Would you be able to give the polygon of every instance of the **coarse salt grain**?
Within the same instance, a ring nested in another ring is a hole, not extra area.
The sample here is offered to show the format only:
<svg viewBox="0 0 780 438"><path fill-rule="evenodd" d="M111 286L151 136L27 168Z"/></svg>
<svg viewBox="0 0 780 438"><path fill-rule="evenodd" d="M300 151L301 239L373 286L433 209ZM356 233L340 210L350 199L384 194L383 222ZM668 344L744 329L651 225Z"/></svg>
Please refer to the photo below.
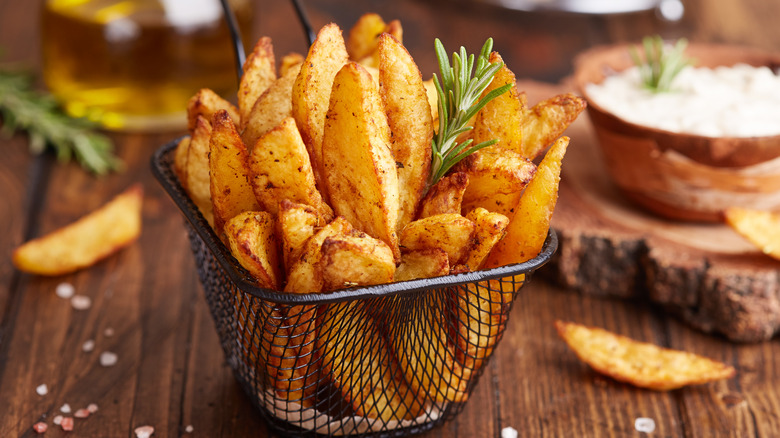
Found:
<svg viewBox="0 0 780 438"><path fill-rule="evenodd" d="M146 425L148 426L143 426L137 427L134 431L135 434L137 438L148 438L152 435L154 434L154 428L151 426Z"/></svg>
<svg viewBox="0 0 780 438"><path fill-rule="evenodd" d="M59 297L64 299L68 299L72 297L75 293L75 288L71 283L64 282L57 285L55 290L55 294Z"/></svg>
<svg viewBox="0 0 780 438"><path fill-rule="evenodd" d="M642 417L638 417L640 418L636 418L634 426L636 431L640 432L651 433L655 430L656 426L654 420L650 418Z"/></svg>
<svg viewBox="0 0 780 438"><path fill-rule="evenodd" d="M58 415L53 418L53 424L57 425L61 425L61 424L63 420L63 416L62 415Z"/></svg>
<svg viewBox="0 0 780 438"><path fill-rule="evenodd" d="M502 429L501 434L501 438L517 438L518 436L518 431L515 429L511 427L506 427Z"/></svg>
<svg viewBox="0 0 780 438"><path fill-rule="evenodd" d="M88 405L86 409L91 413L93 414L97 412L98 410L98 405L94 403L92 403Z"/></svg>
<svg viewBox="0 0 780 438"><path fill-rule="evenodd" d="M112 366L116 364L118 360L118 355L112 352L106 351L102 353L101 352L99 360L101 366L108 367Z"/></svg>
<svg viewBox="0 0 780 438"><path fill-rule="evenodd" d="M43 422L38 422L33 425L33 428L35 432L41 434L46 432L48 428L47 424Z"/></svg>
<svg viewBox="0 0 780 438"><path fill-rule="evenodd" d="M41 384L36 387L36 392L39 396L43 396L47 395L48 391L48 388L46 384Z"/></svg>
<svg viewBox="0 0 780 438"><path fill-rule="evenodd" d="M104 336L109 337L111 337L115 334L114 329L109 327L104 330Z"/></svg>
<svg viewBox="0 0 780 438"><path fill-rule="evenodd" d="M63 417L61 423L61 428L65 431L72 431L74 427L74 421L73 417Z"/></svg>
<svg viewBox="0 0 780 438"><path fill-rule="evenodd" d="M71 407L67 402L60 407L60 410L61 412L66 414L71 413Z"/></svg>
<svg viewBox="0 0 780 438"><path fill-rule="evenodd" d="M189 434L190 434L194 431L194 427L191 425L187 425L185 428L185 432Z"/></svg>
<svg viewBox="0 0 780 438"><path fill-rule="evenodd" d="M82 351L86 352L90 352L94 350L95 344L94 340L89 340L85 341L82 345Z"/></svg>
<svg viewBox="0 0 780 438"><path fill-rule="evenodd" d="M90 414L90 413L87 409L83 408L82 409L78 409L74 414L74 417L79 418L88 418Z"/></svg>
<svg viewBox="0 0 780 438"><path fill-rule="evenodd" d="M71 299L71 305L74 309L79 310L85 310L90 308L92 304L91 298L87 296L83 295L74 295Z"/></svg>

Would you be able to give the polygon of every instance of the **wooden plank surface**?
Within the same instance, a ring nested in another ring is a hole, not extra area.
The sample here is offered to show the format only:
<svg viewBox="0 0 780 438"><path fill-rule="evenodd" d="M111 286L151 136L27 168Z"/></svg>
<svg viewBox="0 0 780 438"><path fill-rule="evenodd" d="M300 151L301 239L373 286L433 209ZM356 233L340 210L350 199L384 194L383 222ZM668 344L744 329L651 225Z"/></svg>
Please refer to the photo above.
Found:
<svg viewBox="0 0 780 438"><path fill-rule="evenodd" d="M36 436L30 427L41 418L49 423L65 402L75 409L96 402L100 410L88 419L77 421L73 437L133 436L134 427L150 424L156 428L155 436L262 437L271 434L242 392L225 361L197 279L181 216L148 171L148 158L154 149L179 133L157 135L114 135L128 171L98 180L71 166L56 165L50 157L37 160L28 155L24 135L0 140L4 158L0 162L0 242L6 250L0 269L0 437ZM514 427L523 436L642 436L633 429L637 417L654 419L657 430L648 436L712 437L723 436L780 436L780 347L775 340L753 345L739 345L692 330L650 303L583 296L555 287L538 276L521 291L503 339L464 410L456 420L424 435L432 437L496 437L504 427ZM348 27L362 12L372 10L404 21L406 43L424 71L431 72L435 63L429 47L435 35L444 38L448 47L460 44L475 47L491 34L519 77L557 81L568 72L572 55L592 44L635 39L653 31L700 40L745 43L772 48L780 44L780 30L772 24L780 6L772 0L725 0L714 6L707 0L687 0L688 16L680 23L661 23L651 12L619 17L587 17L556 14L528 14L452 1L306 1L314 26L333 20ZM638 339L708 355L734 365L739 372L733 380L665 393L640 390L598 376L577 360L556 335L553 325L555 318L601 326ZM92 268L66 277L50 279L16 273L10 266L9 250L30 234L35 236L67 223L93 209L137 180L145 186L144 233L136 244ZM6 48L6 59L38 67L37 16L40 3L0 0L0 47ZM303 50L303 34L293 25L295 14L287 2L268 2L256 17L256 35L271 34L280 53ZM93 299L91 309L75 310L53 293L56 285L65 280ZM101 367L98 358L102 351L116 352L119 360L114 367ZM97 346L90 352L82 352L82 343L92 338ZM37 384L48 384L47 396L35 394ZM57 427L44 436L66 436Z"/></svg>

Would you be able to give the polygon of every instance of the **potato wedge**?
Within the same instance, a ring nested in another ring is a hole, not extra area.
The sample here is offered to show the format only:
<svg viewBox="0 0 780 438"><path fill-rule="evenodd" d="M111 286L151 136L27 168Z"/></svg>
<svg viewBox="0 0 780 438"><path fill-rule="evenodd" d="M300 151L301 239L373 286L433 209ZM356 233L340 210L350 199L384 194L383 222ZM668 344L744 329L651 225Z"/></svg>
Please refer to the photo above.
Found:
<svg viewBox="0 0 780 438"><path fill-rule="evenodd" d="M523 150L523 140L522 117L524 113L525 99L525 94L518 92L514 73L504 64L494 77L491 83L483 93L483 97L490 92L507 84L511 84L511 89L491 101L476 115L472 137L475 144L494 139L498 139L498 143L492 147L498 146L522 154ZM503 62L502 58L496 51L489 56L490 63Z"/></svg>
<svg viewBox="0 0 780 438"><path fill-rule="evenodd" d="M253 191L261 209L276 215L279 210L279 203L284 199L309 205L315 208L326 221L333 217L333 211L323 200L317 189L309 157L293 118L288 117L279 125L258 140L248 159L249 175Z"/></svg>
<svg viewBox="0 0 780 438"><path fill-rule="evenodd" d="M473 246L469 250L465 262L470 271L474 271L479 270L491 251L494 245L504 237L509 220L505 215L498 213L490 212L482 208L476 208L469 212L465 217L475 223L475 237Z"/></svg>
<svg viewBox="0 0 780 438"><path fill-rule="evenodd" d="M384 103L391 134L391 147L397 166L400 205L396 231L400 230L415 218L416 210L427 184L427 179L430 172L431 152L431 141L433 133L433 125L430 106L421 74L413 59L399 41L386 32L379 37L378 44L380 94Z"/></svg>
<svg viewBox="0 0 780 438"><path fill-rule="evenodd" d="M463 260L472 244L475 230L475 223L458 214L450 214L431 216L412 222L405 227L400 236L400 243L405 251L413 251L429 249L441 249L447 253L450 266L455 266Z"/></svg>
<svg viewBox="0 0 780 438"><path fill-rule="evenodd" d="M523 156L532 160L542 153L545 148L558 138L586 107L586 102L583 98L567 93L547 99L536 104L530 109L526 108L525 113L522 118L523 142Z"/></svg>
<svg viewBox="0 0 780 438"><path fill-rule="evenodd" d="M186 180L186 187L190 197L209 224L213 227L214 223L213 207L211 201L210 174L209 161L210 141L212 130L211 123L202 116L198 116L192 135L186 163L187 165L187 170L185 174Z"/></svg>
<svg viewBox="0 0 780 438"><path fill-rule="evenodd" d="M598 328L568 322L556 321L555 325L558 333L579 358L596 371L612 378L638 387L661 391L667 391L690 385L699 384L730 378L735 375L735 369L728 365L692 353L664 348L648 343L641 342Z"/></svg>
<svg viewBox="0 0 780 438"><path fill-rule="evenodd" d="M273 214L259 211L246 211L228 220L224 229L231 252L239 262L257 281L260 287L276 290L280 290L282 276L280 268L277 247L277 240L275 232L276 226Z"/></svg>
<svg viewBox="0 0 780 438"><path fill-rule="evenodd" d="M210 191L214 215L214 228L218 236L222 236L222 232L226 222L233 217L243 212L259 210L259 206L252 189L248 176L249 172L247 164L248 154L233 122L226 111L220 110L215 115L212 121L213 130L210 138L209 147Z"/></svg>
<svg viewBox="0 0 780 438"><path fill-rule="evenodd" d="M351 224L342 217L338 217L323 227L307 240L300 252L298 258L293 261L292 269L289 270L285 292L298 293L311 293L322 292L324 283L322 272L320 268L320 261L322 257L322 245L327 237L344 236L350 233L353 229Z"/></svg>
<svg viewBox="0 0 780 438"><path fill-rule="evenodd" d="M540 164L535 175L526 188L510 221L506 236L494 246L485 263L485 268L489 269L494 267L524 262L534 257L540 252L548 233L551 218L557 201L562 161L569 142L569 137L560 137L549 150Z"/></svg>
<svg viewBox="0 0 780 438"><path fill-rule="evenodd" d="M321 29L310 49L293 86L292 97L292 112L310 156L318 188L327 201L329 195L325 191L322 155L322 146L325 117L328 110L333 81L337 73L347 61L348 57L341 31L337 25L331 23Z"/></svg>
<svg viewBox="0 0 780 438"><path fill-rule="evenodd" d="M381 16L375 13L364 13L358 20L350 30L345 44L350 60L359 61L374 53L378 45L377 40L379 36L387 30L387 25L384 21Z"/></svg>
<svg viewBox="0 0 780 438"><path fill-rule="evenodd" d="M725 221L730 226L738 233L751 242L764 253L771 257L780 260L780 213L760 210L731 207L724 212Z"/></svg>
<svg viewBox="0 0 780 438"><path fill-rule="evenodd" d="M467 174L462 172L452 172L442 178L435 184L430 189L421 202L419 216L420 219L441 214L461 214L462 206L463 197L469 183L469 178Z"/></svg>
<svg viewBox="0 0 780 438"><path fill-rule="evenodd" d="M191 140L191 136L184 136L178 143L174 153L173 169L179 182L186 191L187 189L186 183L187 159L188 152Z"/></svg>
<svg viewBox="0 0 780 438"><path fill-rule="evenodd" d="M339 71L334 80L330 103L324 128L323 159L328 197L334 212L349 221L355 228L387 243L393 251L396 260L401 259L395 227L398 219L399 203L399 194L396 164L390 149L390 132L377 87L366 70L354 62L350 62Z"/></svg>
<svg viewBox="0 0 780 438"><path fill-rule="evenodd" d="M238 122L240 119L239 110L232 104L221 97L212 90L205 88L198 91L188 102L187 110L188 122L188 130L192 133L195 128L198 116L202 116L206 121L210 122L214 115L219 110L226 110L234 122Z"/></svg>
<svg viewBox="0 0 780 438"><path fill-rule="evenodd" d="M249 151L252 151L257 141L272 129L279 125L285 119L292 116L292 87L300 70L300 65L290 67L285 75L274 81L264 93L258 98L246 119L242 119L242 138Z"/></svg>
<svg viewBox="0 0 780 438"><path fill-rule="evenodd" d="M436 248L419 250L402 253L401 262L396 269L393 281L404 281L422 278L428 278L445 275L449 274L450 268L448 255L444 250Z"/></svg>
<svg viewBox="0 0 780 438"><path fill-rule="evenodd" d="M248 119L250 113L256 101L277 78L276 74L275 59L271 39L267 37L261 37L257 42L252 51L247 57L243 66L243 74L239 84L238 97L238 107L240 115L240 123L236 121L239 126L245 126L244 120Z"/></svg>
<svg viewBox="0 0 780 438"><path fill-rule="evenodd" d="M396 268L392 251L383 241L373 238L362 232L355 231L347 236L337 236L327 237L323 242L321 251L322 255L321 266L325 291L357 286L367 286L392 282Z"/></svg>
<svg viewBox="0 0 780 438"><path fill-rule="evenodd" d="M283 200L279 206L278 221L278 234L282 241L282 249L284 266L286 271L292 270L292 263L298 259L306 241L315 234L316 230L325 224L323 219L313 207L307 205L295 203L288 200Z"/></svg>
<svg viewBox="0 0 780 438"><path fill-rule="evenodd" d="M305 60L304 56L296 52L292 52L282 56L279 69L279 77L285 76L289 70L302 64Z"/></svg>
<svg viewBox="0 0 780 438"><path fill-rule="evenodd" d="M68 225L22 244L13 251L12 262L21 271L42 275L54 276L70 273L93 265L99 261L106 258L132 243L140 236L143 190L140 184L135 184L99 208Z"/></svg>

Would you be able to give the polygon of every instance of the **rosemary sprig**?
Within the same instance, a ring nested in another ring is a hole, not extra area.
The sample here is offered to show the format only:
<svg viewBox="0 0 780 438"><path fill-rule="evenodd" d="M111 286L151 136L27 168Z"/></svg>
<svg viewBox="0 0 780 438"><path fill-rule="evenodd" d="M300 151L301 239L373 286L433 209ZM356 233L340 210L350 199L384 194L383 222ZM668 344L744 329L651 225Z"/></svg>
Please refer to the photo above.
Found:
<svg viewBox="0 0 780 438"><path fill-rule="evenodd" d="M460 54L453 53L451 66L443 45L439 39L435 39L435 49L440 71L441 79L434 73L434 81L438 96L439 127L432 140L432 159L429 185L433 185L440 179L456 164L465 157L478 150L496 143L495 139L471 146L471 139L457 144L457 136L473 128L468 125L469 120L489 102L511 88L512 84L507 84L490 92L480 99L481 95L491 82L497 71L504 65L500 62L490 63L489 58L494 42L490 37L483 46L475 65L474 55L468 55L464 47L460 47Z"/></svg>
<svg viewBox="0 0 780 438"><path fill-rule="evenodd" d="M677 75L687 66L691 64L691 60L684 53L688 40L680 39L672 46L667 46L661 37L657 35L643 38L644 60L634 46L630 48L630 53L634 63L639 69L641 81L644 87L655 93L666 92L670 91L672 82Z"/></svg>
<svg viewBox="0 0 780 438"><path fill-rule="evenodd" d="M2 115L2 131L9 136L19 129L28 132L30 151L35 154L41 154L49 144L55 150L57 158L61 161L69 161L73 156L84 169L99 175L121 168L121 162L113 153L113 144L109 138L93 131L96 125L88 120L72 118L62 112L52 97L32 90L32 76L23 72L0 71L0 115Z"/></svg>

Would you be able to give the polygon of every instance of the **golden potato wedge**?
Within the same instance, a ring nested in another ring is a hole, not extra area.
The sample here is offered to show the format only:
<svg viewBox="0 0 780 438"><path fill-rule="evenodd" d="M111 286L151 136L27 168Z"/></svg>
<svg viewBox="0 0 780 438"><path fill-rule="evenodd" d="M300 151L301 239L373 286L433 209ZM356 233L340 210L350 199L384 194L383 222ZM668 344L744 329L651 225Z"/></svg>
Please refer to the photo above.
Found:
<svg viewBox="0 0 780 438"><path fill-rule="evenodd" d="M288 273L287 283L285 287L285 292L298 293L311 293L322 292L324 282L320 265L320 261L322 257L322 245L327 237L344 236L350 233L353 229L351 224L342 217L338 217L323 227L307 240L300 252L298 258L293 261L292 268Z"/></svg>
<svg viewBox="0 0 780 438"><path fill-rule="evenodd" d="M463 196L463 211L467 212L479 207L511 217L523 190L536 172L536 166L516 152L495 146L480 150L462 160L456 167L456 171L468 174L468 185Z"/></svg>
<svg viewBox="0 0 780 438"><path fill-rule="evenodd" d="M300 64L290 67L285 75L274 81L264 93L258 98L246 119L242 119L242 138L250 153L258 139L292 115L292 87L300 70Z"/></svg>
<svg viewBox="0 0 780 438"><path fill-rule="evenodd" d="M328 197L334 212L349 221L355 228L387 243L393 251L396 260L401 259L395 227L398 219L399 203L399 192L395 161L390 150L390 132L377 87L366 70L357 64L350 61L339 71L334 80L332 94L324 128L323 159Z"/></svg>
<svg viewBox="0 0 780 438"><path fill-rule="evenodd" d="M295 67L297 67L303 63L305 59L303 55L294 51L283 56L280 63L279 72L279 77L286 76L287 72Z"/></svg>
<svg viewBox="0 0 780 438"><path fill-rule="evenodd" d="M742 208L738 207L730 207L724 211L724 217L727 224L752 243L764 253L773 258L780 259L780 213L760 210Z"/></svg>
<svg viewBox="0 0 780 438"><path fill-rule="evenodd" d="M293 118L288 117L278 126L270 131L258 140L248 159L249 175L253 191L261 209L277 215L280 203L283 199L312 206L328 221L334 216L332 210L323 200L317 189L309 157Z"/></svg>
<svg viewBox="0 0 780 438"><path fill-rule="evenodd" d="M498 213L490 212L483 208L475 208L466 215L466 218L474 222L476 227L475 234L474 245L470 248L466 257L465 263L471 271L479 270L495 244L504 237L509 220L505 215Z"/></svg>
<svg viewBox="0 0 780 438"><path fill-rule="evenodd" d="M132 243L140 236L143 190L140 184L135 184L99 208L68 225L22 244L13 251L12 260L18 270L35 274L52 276L70 273L91 266L101 260L106 258Z"/></svg>
<svg viewBox="0 0 780 438"><path fill-rule="evenodd" d="M399 41L386 32L379 37L378 45L380 94L384 103L391 134L391 149L396 162L399 188L399 212L396 231L400 230L415 218L416 210L427 184L431 159L431 141L433 133L433 125L430 106L421 74L413 59Z"/></svg>
<svg viewBox="0 0 780 438"><path fill-rule="evenodd" d="M337 73L347 61L348 57L341 31L337 25L331 23L321 29L310 49L293 86L292 97L292 114L295 119L310 156L318 188L327 201L329 195L325 192L325 186L322 159L322 146L325 117L328 110L333 81Z"/></svg>
<svg viewBox="0 0 780 438"><path fill-rule="evenodd" d="M381 17L381 16L375 13L367 13L362 15L350 30L346 42L346 49L351 60L358 61L370 55L376 50L377 44L377 38L386 31L387 25Z"/></svg>
<svg viewBox="0 0 780 438"><path fill-rule="evenodd" d="M240 119L239 110L232 104L221 97L212 90L205 88L198 91L188 102L187 110L188 122L188 130L192 133L195 128L198 116L202 116L206 121L210 122L214 115L219 110L226 110L233 121L238 122Z"/></svg>
<svg viewBox="0 0 780 438"><path fill-rule="evenodd" d="M249 172L247 164L248 154L233 122L226 111L220 110L214 116L212 123L213 129L209 144L210 193L214 216L214 228L218 236L222 236L222 232L226 222L233 217L243 212L259 210L259 206L252 189L248 176Z"/></svg>
<svg viewBox="0 0 780 438"><path fill-rule="evenodd" d="M531 160L537 157L548 146L559 137L586 107L586 102L583 98L567 93L550 98L538 103L531 108L526 108L522 120L523 142L523 156Z"/></svg>
<svg viewBox="0 0 780 438"><path fill-rule="evenodd" d="M178 143L174 153L173 169L179 182L186 191L187 189L186 185L187 157L191 140L191 136L184 136Z"/></svg>
<svg viewBox="0 0 780 438"><path fill-rule="evenodd" d="M569 137L560 137L549 150L541 162L533 178L526 188L518 204L507 228L507 234L493 248L485 263L485 268L489 269L500 266L524 262L534 257L540 252L548 233L551 218L557 201L562 161L569 143Z"/></svg>
<svg viewBox="0 0 780 438"><path fill-rule="evenodd" d="M469 178L467 174L462 172L452 172L442 178L435 184L430 189L421 202L419 216L420 219L441 214L461 214L462 206L463 197L469 183Z"/></svg>
<svg viewBox="0 0 780 438"><path fill-rule="evenodd" d="M240 124L236 120L238 126L245 126L244 120L248 118L256 101L276 79L276 73L275 58L271 39L267 37L261 37L255 45L252 52L247 57L243 66L243 74L239 84L238 97L238 107L240 115Z"/></svg>
<svg viewBox="0 0 780 438"><path fill-rule="evenodd" d="M293 261L297 260L305 243L310 237L314 235L317 229L325 224L323 220L316 210L312 207L307 205L295 203L288 200L283 200L279 206L279 212L277 218L278 230L278 234L282 242L282 249L284 266L286 271L291 270Z"/></svg>
<svg viewBox="0 0 780 438"><path fill-rule="evenodd" d="M212 130L211 123L202 116L198 116L192 135L186 163L187 165L187 170L185 174L187 191L190 197L208 223L213 227L214 223L213 207L211 201L210 174L209 161L210 141Z"/></svg>
<svg viewBox="0 0 780 438"><path fill-rule="evenodd" d="M277 248L276 227L274 215L268 212L254 211L246 211L228 220L224 229L231 252L241 265L256 279L260 287L276 290L280 290L282 276L280 268Z"/></svg>
<svg viewBox="0 0 780 438"><path fill-rule="evenodd" d="M449 213L432 216L414 221L407 225L401 233L399 242L405 251L414 251L437 248L447 252L450 266L454 266L464 260L474 237L475 223L458 214Z"/></svg>
<svg viewBox="0 0 780 438"><path fill-rule="evenodd" d="M383 241L373 238L362 232L355 231L349 235L327 237L323 242L321 250L322 256L320 261L325 291L357 286L367 286L392 282L396 268L392 251Z"/></svg>
<svg viewBox="0 0 780 438"><path fill-rule="evenodd" d="M701 384L713 381L731 378L735 375L735 370L732 366L688 352L659 347L653 344L638 341L598 328L557 320L555 324L558 333L579 358L596 371L612 378L638 387L661 391L667 391L690 385Z"/></svg>
<svg viewBox="0 0 780 438"><path fill-rule="evenodd" d="M396 269L393 281L404 281L422 278L428 278L445 275L449 274L450 268L448 255L444 250L437 248L433 248L406 252L402 253L401 262Z"/></svg>
<svg viewBox="0 0 780 438"><path fill-rule="evenodd" d="M472 137L475 144L494 139L500 140L493 147L497 146L523 154L523 132L521 123L525 104L525 94L518 92L514 73L504 64L502 68L498 70L491 83L484 91L482 97L494 90L511 83L509 91L502 94L488 103L482 110L477 113L473 126L474 127ZM503 62L503 58L496 52L492 52L489 58L490 63Z"/></svg>
<svg viewBox="0 0 780 438"><path fill-rule="evenodd" d="M370 418L379 418L385 421L417 418L421 414L423 407L422 402L405 382L403 376L395 362L380 330L363 302L331 303L318 312L317 323L319 334L316 341L317 349L322 355L321 365L324 372L330 376L334 385L358 415Z"/></svg>

